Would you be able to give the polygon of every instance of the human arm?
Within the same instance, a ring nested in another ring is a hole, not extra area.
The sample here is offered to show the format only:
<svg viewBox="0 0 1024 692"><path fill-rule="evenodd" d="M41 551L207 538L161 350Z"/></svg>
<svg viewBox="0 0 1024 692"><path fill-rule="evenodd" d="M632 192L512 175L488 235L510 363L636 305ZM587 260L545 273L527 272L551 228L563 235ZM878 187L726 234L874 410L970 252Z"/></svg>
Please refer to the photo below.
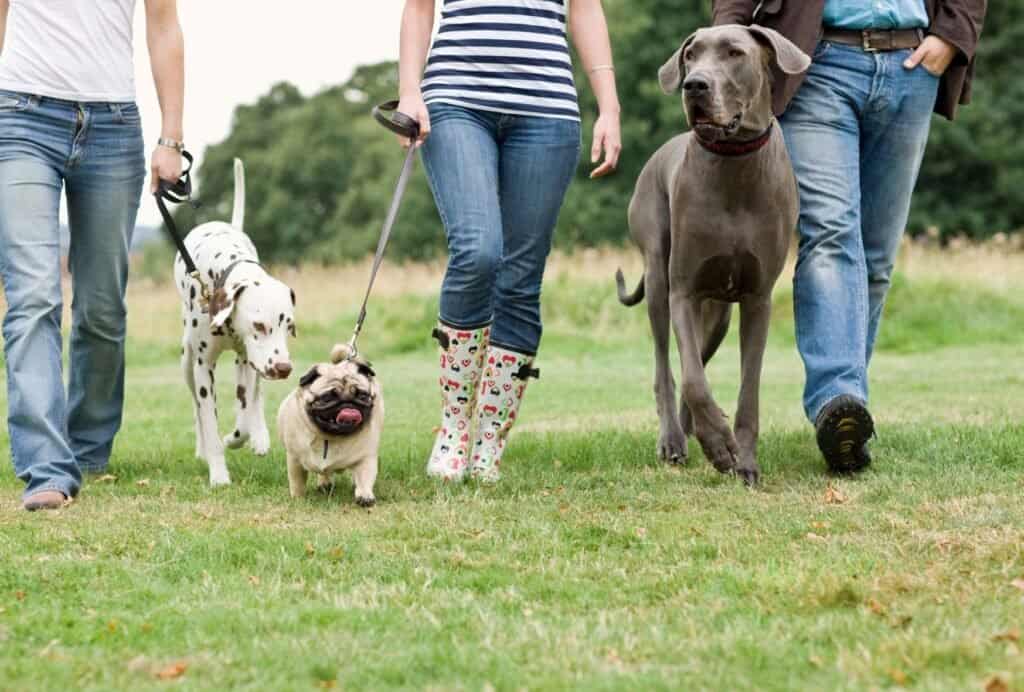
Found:
<svg viewBox="0 0 1024 692"><path fill-rule="evenodd" d="M942 0L929 28L929 34L921 45L905 62L905 67L909 70L921 65L934 75L942 75L955 60L965 64L972 61L979 41L987 6L987 0Z"/></svg>
<svg viewBox="0 0 1024 692"><path fill-rule="evenodd" d="M736 24L748 25L752 23L755 10L758 3L754 0L714 0L712 4L713 25Z"/></svg>
<svg viewBox="0 0 1024 692"><path fill-rule="evenodd" d="M161 137L183 143L184 73L184 39L177 12L177 0L146 0L147 43L149 51L154 82L162 115ZM177 181L182 173L181 155L176 149L158 145L152 154L151 173L151 192L156 192L160 180Z"/></svg>
<svg viewBox="0 0 1024 692"><path fill-rule="evenodd" d="M9 9L9 0L0 0L0 54L2 54L6 30L6 26Z"/></svg>
<svg viewBox="0 0 1024 692"><path fill-rule="evenodd" d="M620 107L617 92L608 27L601 0L573 0L569 20L574 44L587 73L598 104L599 115L594 127L591 155L591 164L597 164L603 152L604 160L591 173L590 178L600 178L615 171L621 151Z"/></svg>
<svg viewBox="0 0 1024 692"><path fill-rule="evenodd" d="M420 87L430 46L435 10L435 0L406 0L401 25L399 71L399 112L411 117L420 124L420 133L416 144L421 144L430 135L430 118ZM404 146L408 146L412 143L406 138L398 137Z"/></svg>

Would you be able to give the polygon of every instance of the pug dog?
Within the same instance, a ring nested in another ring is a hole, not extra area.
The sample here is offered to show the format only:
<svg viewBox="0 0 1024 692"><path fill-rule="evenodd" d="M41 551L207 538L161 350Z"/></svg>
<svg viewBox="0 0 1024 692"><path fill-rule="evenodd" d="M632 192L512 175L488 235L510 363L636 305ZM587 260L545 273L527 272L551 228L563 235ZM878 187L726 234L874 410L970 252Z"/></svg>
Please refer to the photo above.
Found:
<svg viewBox="0 0 1024 692"><path fill-rule="evenodd" d="M384 418L384 404L381 386L370 363L360 356L354 355L348 345L340 344L332 350L330 362L315 365L300 379L298 387L282 402L278 414L278 431L286 451L290 495L295 498L304 497L309 472L319 474L319 490L329 492L333 489L333 474L351 468L355 489L355 501L359 506L367 507L375 505L374 486L378 471L378 453Z"/></svg>

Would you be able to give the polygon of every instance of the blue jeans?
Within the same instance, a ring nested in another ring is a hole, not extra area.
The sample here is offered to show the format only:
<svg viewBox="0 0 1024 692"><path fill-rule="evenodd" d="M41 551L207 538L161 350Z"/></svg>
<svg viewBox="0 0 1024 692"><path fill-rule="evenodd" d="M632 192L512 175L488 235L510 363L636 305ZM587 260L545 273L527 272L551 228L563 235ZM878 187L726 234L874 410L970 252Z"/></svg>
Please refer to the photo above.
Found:
<svg viewBox="0 0 1024 692"><path fill-rule="evenodd" d="M15 474L26 483L26 496L45 490L57 490L70 497L77 493L83 473L104 470L122 417L126 318L125 297L130 243L146 172L140 118L135 104L75 103L0 90L0 268L8 306L3 329L8 395L8 425ZM62 378L62 310L59 206L63 187L66 191L71 239L68 259L73 295L67 392Z"/></svg>
<svg viewBox="0 0 1024 692"><path fill-rule="evenodd" d="M432 131L422 149L426 171L447 236L449 259L440 299L440 319L453 327L471 329L493 323L490 341L500 347L530 355L536 353L542 334L540 300L542 279L559 212L578 161L581 146L580 123L570 120L495 113L436 103L429 106Z"/></svg>
<svg viewBox="0 0 1024 692"><path fill-rule="evenodd" d="M812 422L826 403L842 393L868 402L867 373L896 256L909 214L911 198L924 154L939 80L921 67L909 71L901 65L911 51L868 53L856 47L820 42L806 80L780 120L800 189L799 252L794 281L796 338L806 371L804 405L806 414Z"/></svg>

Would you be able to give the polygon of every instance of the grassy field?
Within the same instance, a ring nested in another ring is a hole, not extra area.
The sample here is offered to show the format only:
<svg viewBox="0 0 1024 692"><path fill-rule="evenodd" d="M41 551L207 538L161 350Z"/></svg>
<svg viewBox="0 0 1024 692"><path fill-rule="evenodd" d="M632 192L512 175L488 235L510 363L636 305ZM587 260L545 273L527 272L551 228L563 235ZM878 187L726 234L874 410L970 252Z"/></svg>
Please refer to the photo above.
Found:
<svg viewBox="0 0 1024 692"><path fill-rule="evenodd" d="M362 344L384 382L388 412L377 508L360 510L344 482L337 496L290 501L280 445L263 459L242 451L228 457L235 485L210 491L202 463L194 459L190 406L178 369L178 305L170 287L137 280L132 290L129 389L125 424L107 477L89 480L75 503L61 512L31 515L17 510L20 490L4 453L0 492L0 689L452 689L837 690L841 689L1024 690L1024 502L1024 257L979 250L947 255L914 250L904 254L873 372L873 410L880 425L873 469L854 479L827 476L799 407L803 373L793 345L789 279L781 280L763 385L762 486L752 491L710 469L693 443L688 467L670 470L656 462L650 347L644 310L617 306L610 276L621 260L632 282L640 273L633 255L591 253L556 259L549 274L542 379L531 387L498 487L437 485L422 475L437 406L431 326L438 267L385 267ZM361 267L284 273L299 294L298 372L348 335L366 272ZM710 369L717 398L732 410L737 392L738 349L733 335ZM219 381L226 428L232 388L227 357ZM287 386L270 385L270 418Z"/></svg>

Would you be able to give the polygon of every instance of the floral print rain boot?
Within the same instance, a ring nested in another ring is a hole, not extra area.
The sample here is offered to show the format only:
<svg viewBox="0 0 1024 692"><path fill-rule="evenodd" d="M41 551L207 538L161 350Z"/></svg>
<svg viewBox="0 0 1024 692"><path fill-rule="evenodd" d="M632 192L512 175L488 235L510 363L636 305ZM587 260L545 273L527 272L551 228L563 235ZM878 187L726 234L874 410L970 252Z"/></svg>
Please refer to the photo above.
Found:
<svg viewBox="0 0 1024 692"><path fill-rule="evenodd" d="M478 385L488 348L490 327L468 330L455 328L440 322L432 334L441 347L439 381L442 397L442 419L427 467L427 475L445 480L457 481L462 479L468 470L473 414L476 404Z"/></svg>
<svg viewBox="0 0 1024 692"><path fill-rule="evenodd" d="M532 367L534 357L493 346L488 351L476 407L476 434L472 454L470 473L473 478L490 484L500 480L500 462L510 431L516 420L529 378L539 378L539 371Z"/></svg>

